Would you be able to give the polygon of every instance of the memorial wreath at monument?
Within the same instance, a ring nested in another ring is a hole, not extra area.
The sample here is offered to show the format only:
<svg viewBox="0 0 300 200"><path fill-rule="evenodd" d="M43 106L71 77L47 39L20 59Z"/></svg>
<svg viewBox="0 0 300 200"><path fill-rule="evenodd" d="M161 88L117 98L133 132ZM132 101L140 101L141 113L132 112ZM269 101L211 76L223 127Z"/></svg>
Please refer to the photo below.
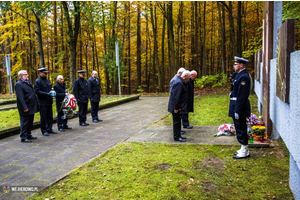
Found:
<svg viewBox="0 0 300 200"><path fill-rule="evenodd" d="M70 118L74 116L76 114L75 109L76 111L76 104L77 104L75 96L71 94L68 95L67 94L62 102L61 109L62 110L64 115L63 114L62 119Z"/></svg>

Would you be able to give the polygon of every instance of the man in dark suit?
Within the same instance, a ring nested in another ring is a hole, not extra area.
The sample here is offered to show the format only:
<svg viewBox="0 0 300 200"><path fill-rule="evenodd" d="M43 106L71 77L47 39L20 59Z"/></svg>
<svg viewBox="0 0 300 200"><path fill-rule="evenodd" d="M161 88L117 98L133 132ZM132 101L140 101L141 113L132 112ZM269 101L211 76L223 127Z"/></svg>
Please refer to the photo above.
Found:
<svg viewBox="0 0 300 200"><path fill-rule="evenodd" d="M21 124L20 128L20 132L21 142L29 143L32 142L31 139L36 139L38 138L31 135L31 131L34 118L34 114L39 111L38 105L37 98L31 83L28 79L28 74L26 70L21 70L18 72L19 80L15 86L15 90L17 98L17 105L20 117L20 124Z"/></svg>
<svg viewBox="0 0 300 200"><path fill-rule="evenodd" d="M233 118L234 124L236 131L236 136L238 140L241 145L241 149L237 151L233 157L235 159L248 158L250 154L248 147L248 137L247 130L246 117L250 117L250 103L248 97L249 97L251 84L250 76L245 67L248 60L235 56L234 70L237 72L233 81L233 89L231 93L230 92L230 97L229 116Z"/></svg>
<svg viewBox="0 0 300 200"><path fill-rule="evenodd" d="M189 112L193 112L194 110L194 80L197 76L197 72L194 70L191 71L190 79L187 83L188 91L188 113L184 114L181 114L180 116L182 120L182 122L183 128L192 129L193 127L193 126L189 124L188 115Z"/></svg>
<svg viewBox="0 0 300 200"><path fill-rule="evenodd" d="M99 122L104 120L100 120L98 116L99 104L101 95L100 92L100 81L97 77L98 75L96 71L94 71L93 70L92 75L88 80L88 84L89 96L91 104L91 113L92 119L94 123L98 123Z"/></svg>
<svg viewBox="0 0 300 200"><path fill-rule="evenodd" d="M66 87L64 81L64 79L62 75L58 75L57 78L57 82L54 86L54 89L56 93L56 101L57 119L57 126L59 131L64 132L66 128L67 129L73 129L70 127L68 127L67 122L67 118L63 119L62 118L62 117L64 114L61 108L61 105L66 95L68 95L70 94L66 92Z"/></svg>
<svg viewBox="0 0 300 200"><path fill-rule="evenodd" d="M41 68L37 70L40 72L40 77L35 81L34 86L35 93L37 94L40 108L40 123L42 134L45 136L50 136L49 133L58 134L52 129L53 121L53 114L52 105L53 101L52 96L50 92L52 88L52 85L50 81L47 77L48 73L47 68Z"/></svg>
<svg viewBox="0 0 300 200"><path fill-rule="evenodd" d="M87 80L84 78L85 74L85 70L78 70L79 78L74 81L73 90L74 95L78 103L79 109L78 116L79 114L79 125L82 126L86 126L90 124L86 123L86 119L88 103L88 99L89 95L88 86Z"/></svg>
<svg viewBox="0 0 300 200"><path fill-rule="evenodd" d="M188 93L187 84L186 84L189 80L190 76L190 72L186 70L182 73L181 77L177 77L179 78L173 82L172 86L172 90L170 94L169 102L168 107L168 111L172 113L173 119L173 137L175 141L185 142L186 138L181 136L181 123L180 114L185 114L189 111L187 111L188 97Z"/></svg>

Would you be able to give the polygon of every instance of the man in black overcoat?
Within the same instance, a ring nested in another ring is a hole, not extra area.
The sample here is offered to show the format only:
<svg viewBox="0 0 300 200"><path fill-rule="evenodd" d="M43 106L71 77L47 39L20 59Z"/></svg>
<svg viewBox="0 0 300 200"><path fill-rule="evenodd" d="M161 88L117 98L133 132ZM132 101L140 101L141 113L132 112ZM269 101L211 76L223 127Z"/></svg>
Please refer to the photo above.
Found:
<svg viewBox="0 0 300 200"><path fill-rule="evenodd" d="M94 72L93 70L92 75L88 80L88 84L89 96L91 104L91 113L92 119L94 123L98 123L99 122L104 120L100 120L98 116L99 104L101 95L100 90L100 80L97 78L98 74L95 70Z"/></svg>
<svg viewBox="0 0 300 200"><path fill-rule="evenodd" d="M15 85L15 89L17 100L17 105L20 117L20 132L21 142L29 143L32 142L31 139L37 139L37 137L32 136L31 133L32 126L34 118L34 114L39 111L37 98L31 83L28 79L28 74L26 70L21 70L18 72L19 80Z"/></svg>
<svg viewBox="0 0 300 200"><path fill-rule="evenodd" d="M70 127L68 127L67 122L67 118L63 119L62 118L62 117L64 114L61 108L62 103L66 95L68 95L70 94L66 92L66 86L64 82L64 79L62 75L58 75L57 78L57 82L54 86L54 89L56 93L56 101L57 119L57 126L59 131L64 132L66 128L67 129L73 129Z"/></svg>
<svg viewBox="0 0 300 200"><path fill-rule="evenodd" d="M39 104L40 108L40 123L41 131L44 136L50 136L49 133L58 134L52 129L53 121L53 109L52 111L53 98L50 92L52 88L52 85L50 81L47 77L48 73L47 68L41 68L37 70L40 72L40 77L35 81L34 86L35 93L37 94Z"/></svg>
<svg viewBox="0 0 300 200"><path fill-rule="evenodd" d="M233 89L229 96L230 96L229 116L233 118L234 124L236 131L236 135L237 139L241 145L241 149L237 151L233 157L235 159L246 158L250 156L250 153L248 147L248 137L247 130L246 117L250 117L250 103L248 98L250 94L251 83L250 76L245 67L248 60L235 56L234 70L237 72L233 81Z"/></svg>
<svg viewBox="0 0 300 200"><path fill-rule="evenodd" d="M78 111L79 119L79 125L82 126L86 126L90 124L86 123L87 117L86 119L88 104L89 93L88 88L88 83L86 79L84 78L85 74L85 70L78 70L79 78L74 81L73 88L73 92L78 104L79 108L79 113Z"/></svg>
<svg viewBox="0 0 300 200"><path fill-rule="evenodd" d="M180 114L186 114L188 111L187 105L188 103L188 94L187 83L189 80L190 76L190 72L186 70L182 74L177 80L175 80L172 86L172 90L170 94L169 102L168 107L168 111L172 113L173 121L173 137L175 141L185 142L186 138L181 136L181 123Z"/></svg>
<svg viewBox="0 0 300 200"><path fill-rule="evenodd" d="M194 80L197 76L197 72L194 70L192 71L191 72L190 79L187 83L188 91L188 113L186 114L181 114L180 116L182 120L182 122L183 128L192 129L193 127L193 126L189 124L188 115L189 112L194 112Z"/></svg>

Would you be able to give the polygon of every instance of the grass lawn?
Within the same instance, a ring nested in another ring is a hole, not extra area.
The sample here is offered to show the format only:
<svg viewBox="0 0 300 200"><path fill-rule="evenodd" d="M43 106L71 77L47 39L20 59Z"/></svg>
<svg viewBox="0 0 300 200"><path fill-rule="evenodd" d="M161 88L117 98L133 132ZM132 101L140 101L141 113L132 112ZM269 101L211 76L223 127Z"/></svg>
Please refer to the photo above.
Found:
<svg viewBox="0 0 300 200"><path fill-rule="evenodd" d="M20 119L19 114L17 109L11 109L13 110L0 111L1 118L0 125L0 130L4 130L10 128L20 126ZM110 97L105 96L101 98L100 105L103 104L123 99L129 97L127 96L121 97L121 98L117 96L108 96ZM53 117L56 117L57 114L56 109L56 103L54 102L52 106L53 110ZM35 114L34 118L34 122L40 121L40 114L39 112ZM88 108L90 108L90 101L88 104ZM78 112L78 107L77 105L76 112Z"/></svg>
<svg viewBox="0 0 300 200"><path fill-rule="evenodd" d="M28 199L32 200L37 199L43 200L47 198L64 199L160 199L231 199L243 200L258 199L294 199L289 187L289 153L282 140L276 140L274 148L263 148L251 149L251 155L250 159L233 160L232 156L238 147L230 145L200 145L124 142L117 145L89 163L77 169L64 178L43 191L36 194ZM227 117L229 100L227 94L216 93L218 94L202 95L195 99L195 112L190 118L193 125L209 126L229 122L231 118ZM169 115L157 124L170 125ZM250 98L253 109L255 109L257 98L252 94Z"/></svg>
<svg viewBox="0 0 300 200"><path fill-rule="evenodd" d="M276 148L264 149L251 149L251 158L242 160L233 160L232 156L237 148L232 146L210 145L180 145L127 142L120 143L116 146L91 162L77 169L67 176L42 192L36 194L28 199L38 199L43 200L47 198L55 197L55 199L209 199L275 199L289 199L293 197L288 185L289 165L289 156L288 151L285 146L281 141L276 141Z"/></svg>
<svg viewBox="0 0 300 200"><path fill-rule="evenodd" d="M206 95L201 94L194 99L194 112L189 114L189 121L191 125L204 126L218 126L225 123L233 123L232 117L228 117L229 103L230 99L229 101L228 92L224 94L223 90L218 92L214 92L217 94L204 94ZM256 94L251 94L249 97L251 108L251 112L259 116L257 105L257 98ZM169 114L162 119L152 125L165 125L172 126L172 116L173 115Z"/></svg>

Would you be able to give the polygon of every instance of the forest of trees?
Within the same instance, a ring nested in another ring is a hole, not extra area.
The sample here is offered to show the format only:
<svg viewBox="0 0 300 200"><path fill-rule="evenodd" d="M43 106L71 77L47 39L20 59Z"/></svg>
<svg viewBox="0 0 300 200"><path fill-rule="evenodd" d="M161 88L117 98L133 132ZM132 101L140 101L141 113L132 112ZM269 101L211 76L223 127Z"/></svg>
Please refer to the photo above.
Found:
<svg viewBox="0 0 300 200"><path fill-rule="evenodd" d="M30 79L33 83L38 77L37 69L41 67L48 67L49 73L48 77L53 85L56 81L56 77L60 74L64 76L67 86L72 89L72 83L77 77L77 70L85 69L89 77L93 70L97 71L102 82L102 94L118 94L118 77L115 59L115 41L119 41L121 81L122 94L132 94L138 91L151 92L167 92L169 88L169 82L180 67L198 71L198 77L210 75L232 73L233 55L242 56L249 59L248 69L253 76L253 65L254 53L262 47L262 32L263 2L241 1L220 2L216 1L152 1L132 1L120 2L112 1L102 2L98 1L74 2L37 1L33 2L25 1L19 2L0 2L0 81L2 94L8 91L4 57L9 53L11 57L12 74L13 80L18 81L17 72L22 69L26 69L30 75ZM290 18L296 18L296 50L300 49L299 2L283 2L283 20Z"/></svg>

